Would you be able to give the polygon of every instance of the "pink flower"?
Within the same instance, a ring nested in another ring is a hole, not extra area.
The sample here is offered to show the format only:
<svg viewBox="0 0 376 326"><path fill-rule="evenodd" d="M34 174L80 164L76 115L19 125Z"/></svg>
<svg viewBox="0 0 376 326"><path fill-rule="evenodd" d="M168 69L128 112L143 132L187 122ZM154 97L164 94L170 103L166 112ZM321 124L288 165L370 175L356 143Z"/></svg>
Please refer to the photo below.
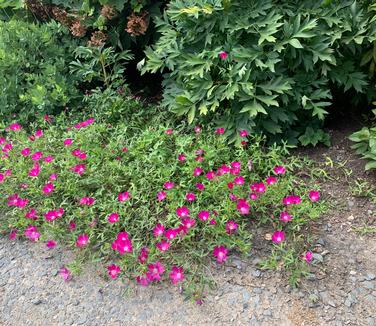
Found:
<svg viewBox="0 0 376 326"><path fill-rule="evenodd" d="M46 244L46 247L50 249L54 248L56 246L56 242L53 240L48 240Z"/></svg>
<svg viewBox="0 0 376 326"><path fill-rule="evenodd" d="M2 152L6 153L10 152L13 148L13 145L9 143L8 143L4 145L2 149Z"/></svg>
<svg viewBox="0 0 376 326"><path fill-rule="evenodd" d="M153 229L153 233L154 237L158 237L163 235L165 230L165 227L161 224L160 223L156 225Z"/></svg>
<svg viewBox="0 0 376 326"><path fill-rule="evenodd" d="M288 205L296 204L300 204L301 202L301 198L298 196L290 195L292 196L288 196L284 198L283 199L283 204Z"/></svg>
<svg viewBox="0 0 376 326"><path fill-rule="evenodd" d="M258 199L258 195L254 193L250 193L249 198L252 200L257 200Z"/></svg>
<svg viewBox="0 0 376 326"><path fill-rule="evenodd" d="M230 200L233 201L237 201L237 196L231 193L229 195Z"/></svg>
<svg viewBox="0 0 376 326"><path fill-rule="evenodd" d="M237 208L240 213L240 214L245 215L249 214L250 206L246 200L244 199L239 199L237 204Z"/></svg>
<svg viewBox="0 0 376 326"><path fill-rule="evenodd" d="M80 176L84 173L86 169L86 165L84 164L77 164L77 165L70 169L74 172L80 175Z"/></svg>
<svg viewBox="0 0 376 326"><path fill-rule="evenodd" d="M231 166L232 168L240 170L241 168L241 163L237 161L235 161L231 163Z"/></svg>
<svg viewBox="0 0 376 326"><path fill-rule="evenodd" d="M202 168L198 167L196 167L193 172L193 176L196 176L194 177L201 175L203 172Z"/></svg>
<svg viewBox="0 0 376 326"><path fill-rule="evenodd" d="M252 183L254 184L250 185L250 189L254 192L259 193L264 193L266 191L266 187L264 183Z"/></svg>
<svg viewBox="0 0 376 326"><path fill-rule="evenodd" d="M176 214L181 218L186 217L189 215L189 211L187 207L183 206L182 207L178 207L176 210Z"/></svg>
<svg viewBox="0 0 376 326"><path fill-rule="evenodd" d="M311 251L307 251L303 256L303 260L304 260L308 263L310 263L312 259L313 253Z"/></svg>
<svg viewBox="0 0 376 326"><path fill-rule="evenodd" d="M142 247L144 248L141 248L140 255L138 256L138 260L141 264L145 264L148 258L148 254L149 252L147 248L146 247Z"/></svg>
<svg viewBox="0 0 376 326"><path fill-rule="evenodd" d="M40 236L40 233L38 231L36 226L29 225L26 229L24 233L24 234L29 240L34 241L38 240Z"/></svg>
<svg viewBox="0 0 376 326"><path fill-rule="evenodd" d="M11 124L8 128L13 131L16 131L21 130L22 127L21 126L19 123L13 123L15 124Z"/></svg>
<svg viewBox="0 0 376 326"><path fill-rule="evenodd" d="M37 219L36 212L36 210L35 209L31 209L25 214L25 218L35 220Z"/></svg>
<svg viewBox="0 0 376 326"><path fill-rule="evenodd" d="M217 262L220 263L221 263L227 260L228 249L221 245L222 246L216 246L213 251L213 256L217 258Z"/></svg>
<svg viewBox="0 0 376 326"><path fill-rule="evenodd" d="M285 233L282 231L275 231L272 236L272 241L277 244L278 244L284 241L285 237Z"/></svg>
<svg viewBox="0 0 376 326"><path fill-rule="evenodd" d="M230 235L239 228L238 227L238 226L236 222L232 220L231 220L226 223L226 233Z"/></svg>
<svg viewBox="0 0 376 326"><path fill-rule="evenodd" d="M79 247L83 247L87 245L89 241L89 238L87 234L81 234L77 237L76 246Z"/></svg>
<svg viewBox="0 0 376 326"><path fill-rule="evenodd" d="M157 199L158 201L162 201L167 197L167 193L165 191L161 191L157 193Z"/></svg>
<svg viewBox="0 0 376 326"><path fill-rule="evenodd" d="M51 183L47 183L43 188L42 190L44 194L49 194L49 193L53 192L54 188L54 185Z"/></svg>
<svg viewBox="0 0 376 326"><path fill-rule="evenodd" d="M112 243L112 247L115 251L116 250L122 255L126 253L131 253L133 250L131 241L128 239L128 235L127 232L120 232L117 237L117 239Z"/></svg>
<svg viewBox="0 0 376 326"><path fill-rule="evenodd" d="M284 174L286 171L285 167L281 166L276 166L273 170L277 175Z"/></svg>
<svg viewBox="0 0 376 326"><path fill-rule="evenodd" d="M47 156L43 159L44 162L49 163L53 161L54 159L55 158L51 155Z"/></svg>
<svg viewBox="0 0 376 326"><path fill-rule="evenodd" d="M284 222L288 222L292 220L292 216L286 211L282 211L280 214L280 220Z"/></svg>
<svg viewBox="0 0 376 326"><path fill-rule="evenodd" d="M201 127L197 125L194 127L195 134L196 133L197 134L201 132Z"/></svg>
<svg viewBox="0 0 376 326"><path fill-rule="evenodd" d="M239 133L240 137L247 137L248 133L247 130L240 130Z"/></svg>
<svg viewBox="0 0 376 326"><path fill-rule="evenodd" d="M240 176L236 176L238 177L235 177L234 182L236 185L243 185L244 183L244 177Z"/></svg>
<svg viewBox="0 0 376 326"><path fill-rule="evenodd" d="M118 201L121 202L127 201L130 197L130 193L128 192L121 192L123 193L119 193L118 196Z"/></svg>
<svg viewBox="0 0 376 326"><path fill-rule="evenodd" d="M112 213L108 215L108 222L113 223L117 222L119 219L119 214L117 213Z"/></svg>
<svg viewBox="0 0 376 326"><path fill-rule="evenodd" d="M163 240L159 242L156 245L157 249L163 252L168 250L170 246L170 243L167 241Z"/></svg>
<svg viewBox="0 0 376 326"><path fill-rule="evenodd" d="M37 138L39 138L43 136L43 130L40 129L36 131L35 136Z"/></svg>
<svg viewBox="0 0 376 326"><path fill-rule="evenodd" d="M140 276L137 276L136 280L138 284L143 285L141 286L146 286L150 283L149 282L148 280L147 277L143 276L144 277Z"/></svg>
<svg viewBox="0 0 376 326"><path fill-rule="evenodd" d="M33 177L37 177L39 175L40 171L40 165L36 162L33 166L33 168L29 171L28 175Z"/></svg>
<svg viewBox="0 0 376 326"><path fill-rule="evenodd" d="M216 134L224 134L225 130L224 128L217 128L215 131Z"/></svg>
<svg viewBox="0 0 376 326"><path fill-rule="evenodd" d="M193 193L187 193L186 196L186 200L190 202L194 201L196 198L195 194Z"/></svg>
<svg viewBox="0 0 376 326"><path fill-rule="evenodd" d="M2 183L5 179L5 175L1 173L0 174L0 183Z"/></svg>
<svg viewBox="0 0 376 326"><path fill-rule="evenodd" d="M249 143L247 141L243 140L241 140L241 145L243 146L245 146Z"/></svg>
<svg viewBox="0 0 376 326"><path fill-rule="evenodd" d="M69 146L72 145L73 141L73 139L68 138L64 140L64 144L65 146Z"/></svg>
<svg viewBox="0 0 376 326"><path fill-rule="evenodd" d="M317 202L320 198L320 193L317 191L310 191L309 193L309 197L312 203L313 202Z"/></svg>
<svg viewBox="0 0 376 326"><path fill-rule="evenodd" d="M34 152L36 153L32 154L31 159L35 161L37 161L41 159L43 155L44 154L40 151L37 151L39 152Z"/></svg>
<svg viewBox="0 0 376 326"><path fill-rule="evenodd" d="M174 183L170 181L168 181L164 183L164 188L168 190L172 189L174 187Z"/></svg>
<svg viewBox="0 0 376 326"><path fill-rule="evenodd" d="M184 274L183 267L181 267L173 266L170 273L169 274L171 280L173 284L175 284L179 282L183 281L184 277Z"/></svg>
<svg viewBox="0 0 376 326"><path fill-rule="evenodd" d="M151 281L160 281L161 277L161 274L163 274L165 270L164 266L158 261L154 264L149 264L148 267L148 271L146 275L150 282Z"/></svg>
<svg viewBox="0 0 376 326"><path fill-rule="evenodd" d="M210 225L216 225L217 223L215 219L211 219L209 222Z"/></svg>
<svg viewBox="0 0 376 326"><path fill-rule="evenodd" d="M185 161L186 160L186 156L182 153L178 155L178 160L181 161Z"/></svg>
<svg viewBox="0 0 376 326"><path fill-rule="evenodd" d="M207 221L209 219L210 215L210 213L209 212L204 210L205 211L200 211L198 214L198 218L203 221Z"/></svg>
<svg viewBox="0 0 376 326"><path fill-rule="evenodd" d="M222 51L218 54L220 58L220 59L225 60L227 59L228 55L228 53L224 51Z"/></svg>
<svg viewBox="0 0 376 326"><path fill-rule="evenodd" d="M65 267L62 267L59 272L59 275L65 280L63 281L67 281L71 278L71 274L69 269Z"/></svg>
<svg viewBox="0 0 376 326"><path fill-rule="evenodd" d="M79 204L81 205L85 205L90 206L94 204L95 202L95 198L91 197L82 197L80 200Z"/></svg>
<svg viewBox="0 0 376 326"><path fill-rule="evenodd" d="M168 229L167 231L166 229L165 236L168 240L170 240L174 239L177 235L178 231L177 233L177 230L173 229Z"/></svg>
<svg viewBox="0 0 376 326"><path fill-rule="evenodd" d="M127 152L128 150L128 148L127 147L123 147L122 150L122 152Z"/></svg>
<svg viewBox="0 0 376 326"><path fill-rule="evenodd" d="M203 191L205 188L204 184L200 183L197 183L196 185L196 189L200 190L198 191Z"/></svg>
<svg viewBox="0 0 376 326"><path fill-rule="evenodd" d="M214 171L210 171L206 173L206 177L209 181L210 180L214 179L215 173Z"/></svg>
<svg viewBox="0 0 376 326"><path fill-rule="evenodd" d="M277 183L278 178L277 180L277 178L273 176L269 176L266 180L266 182L268 185L272 185L276 183Z"/></svg>
<svg viewBox="0 0 376 326"><path fill-rule="evenodd" d="M113 279L116 279L118 275L121 271L120 267L114 264L107 266L109 276Z"/></svg>
<svg viewBox="0 0 376 326"><path fill-rule="evenodd" d="M183 227L187 229L189 229L193 227L195 225L196 221L193 219L191 219L188 217L181 220L181 222Z"/></svg>
<svg viewBox="0 0 376 326"><path fill-rule="evenodd" d="M25 148L21 150L21 154L24 156L26 156L30 155L31 150L29 149L31 148Z"/></svg>
<svg viewBox="0 0 376 326"><path fill-rule="evenodd" d="M6 141L7 140L3 137L0 137L0 145L4 144Z"/></svg>
<svg viewBox="0 0 376 326"><path fill-rule="evenodd" d="M11 230L10 235L9 233L9 238L10 240L14 240L16 238L18 230Z"/></svg>
<svg viewBox="0 0 376 326"><path fill-rule="evenodd" d="M76 228L76 224L72 221L71 221L68 226L68 230L71 232Z"/></svg>
<svg viewBox="0 0 376 326"><path fill-rule="evenodd" d="M50 181L53 181L57 179L57 174L54 173L50 175L49 178Z"/></svg>
<svg viewBox="0 0 376 326"><path fill-rule="evenodd" d="M166 131L165 129L165 134L170 135L174 132L173 131L172 129L167 129Z"/></svg>

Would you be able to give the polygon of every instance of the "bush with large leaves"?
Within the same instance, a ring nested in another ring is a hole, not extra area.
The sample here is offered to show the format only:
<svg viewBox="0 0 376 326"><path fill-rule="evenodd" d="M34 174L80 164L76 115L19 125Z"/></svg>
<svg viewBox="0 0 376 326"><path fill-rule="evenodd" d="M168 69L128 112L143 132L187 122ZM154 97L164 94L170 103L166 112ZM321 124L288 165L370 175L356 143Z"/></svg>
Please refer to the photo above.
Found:
<svg viewBox="0 0 376 326"><path fill-rule="evenodd" d="M219 126L224 127L231 141L240 141L237 131L245 129L251 132L265 132L272 141L284 139L305 145L321 142L328 143L329 138L321 128L332 99L331 89L336 88L344 92L365 93L368 85L367 74L360 69L360 62L363 52L371 47L376 35L375 23L367 12L368 2L342 1L327 1L320 3L310 1L244 0L192 0L188 1L176 0L171 2L162 19L157 19L157 25L162 35L154 47L146 50L147 61L142 71L154 72L161 70L166 72L164 86L164 104L178 115L186 115L191 123L198 118L216 120ZM229 56L218 56L222 51Z"/></svg>

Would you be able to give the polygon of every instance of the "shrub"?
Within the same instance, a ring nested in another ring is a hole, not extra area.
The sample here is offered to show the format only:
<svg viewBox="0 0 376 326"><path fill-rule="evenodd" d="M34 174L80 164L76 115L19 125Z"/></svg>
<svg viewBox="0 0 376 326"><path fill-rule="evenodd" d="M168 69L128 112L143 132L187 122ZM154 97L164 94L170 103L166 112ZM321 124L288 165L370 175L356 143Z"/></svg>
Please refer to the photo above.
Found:
<svg viewBox="0 0 376 326"><path fill-rule="evenodd" d="M294 1L268 0L246 1L195 0L189 1L174 0L170 2L163 19L155 19L161 35L154 47L146 49L147 61L142 71L155 72L160 70L165 72L163 104L177 114L187 116L189 123L206 116L217 121L218 127L224 127L230 140L240 142L238 131L244 129L251 133L266 133L271 141L286 139L291 143L306 145L321 142L328 144L330 137L321 129L332 98L331 87L341 88L341 92L365 93L368 83L367 74L359 67L362 54L371 47L376 35L376 21L366 12L367 0L359 4L355 1L326 1L326 5L310 1ZM364 59L363 64L370 62Z"/></svg>
<svg viewBox="0 0 376 326"><path fill-rule="evenodd" d="M33 121L37 115L53 114L62 110L78 96L75 77L69 74L69 68L68 64L73 58L73 50L76 44L67 38L67 30L56 23L51 23L43 25L38 25L15 20L7 22L0 22L0 88L2 92L0 100L0 112L1 118L10 121L15 114L20 121Z"/></svg>
<svg viewBox="0 0 376 326"><path fill-rule="evenodd" d="M376 125L370 128L364 127L360 130L352 134L349 139L356 143L351 147L356 150L356 152L362 156L362 158L367 160L369 162L365 166L366 170L372 169L376 169ZM376 117L376 108L372 111Z"/></svg>
<svg viewBox="0 0 376 326"><path fill-rule="evenodd" d="M170 277L174 284L186 277L186 290L201 279L203 266L213 255L220 264L232 250L247 254L251 248L252 225L265 224L273 240L279 268L284 266L307 273L306 261L301 258L309 247L305 232L310 220L318 218L323 209L316 192L308 193L306 183L293 174L301 162L293 157L283 163L282 156L287 149L274 147L267 151L262 149L262 141L257 137L249 137L247 146L235 150L228 146L220 129L215 132L205 132L196 127L194 132L184 133L178 128L172 129L167 125L144 121L142 128L122 124L112 125L95 121L91 118L67 128L58 124L66 118L61 117L53 124L45 122L31 137L17 122L6 128L6 137L1 138L2 155L1 182L1 206L4 211L2 229L12 229L11 237L19 236L45 242L48 248L60 243L74 247L80 261L89 258L107 264L110 277L115 278L119 272L143 285ZM62 276L68 279L70 267L62 270ZM134 113L137 121L137 105Z"/></svg>

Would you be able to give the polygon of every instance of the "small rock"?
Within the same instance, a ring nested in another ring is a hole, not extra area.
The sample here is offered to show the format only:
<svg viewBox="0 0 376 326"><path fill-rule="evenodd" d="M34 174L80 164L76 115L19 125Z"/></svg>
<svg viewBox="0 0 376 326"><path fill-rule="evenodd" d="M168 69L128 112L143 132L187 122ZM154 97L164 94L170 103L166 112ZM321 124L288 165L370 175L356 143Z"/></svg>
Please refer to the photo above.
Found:
<svg viewBox="0 0 376 326"><path fill-rule="evenodd" d="M257 278L261 276L261 271L259 270L255 270L251 272L252 276L257 277Z"/></svg>
<svg viewBox="0 0 376 326"><path fill-rule="evenodd" d="M323 257L322 255L317 253L313 253L312 256L313 259L318 262L321 263L323 262Z"/></svg>
<svg viewBox="0 0 376 326"><path fill-rule="evenodd" d="M317 241L317 244L323 246L324 247L326 243L324 239L323 238L319 238Z"/></svg>
<svg viewBox="0 0 376 326"><path fill-rule="evenodd" d="M270 316L268 317L272 316L272 311L269 309L268 309L264 311L263 314L265 316Z"/></svg>
<svg viewBox="0 0 376 326"><path fill-rule="evenodd" d="M331 307L336 308L337 306L335 302L331 300L329 300L328 303Z"/></svg>
<svg viewBox="0 0 376 326"><path fill-rule="evenodd" d="M348 274L352 275L356 275L358 273L355 271L350 271L350 273Z"/></svg>
<svg viewBox="0 0 376 326"><path fill-rule="evenodd" d="M365 288L373 290L374 289L374 285L373 283L369 281L365 281L363 284L363 285Z"/></svg>
<svg viewBox="0 0 376 326"><path fill-rule="evenodd" d="M253 290L253 293L260 294L262 293L262 289L260 288L253 288L252 292Z"/></svg>
<svg viewBox="0 0 376 326"><path fill-rule="evenodd" d="M344 304L348 307L351 307L352 305L357 303L357 301L356 297L352 296L354 295L348 294L347 298L346 299Z"/></svg>
<svg viewBox="0 0 376 326"><path fill-rule="evenodd" d="M34 305L38 305L42 303L42 300L40 299L35 299L31 301Z"/></svg>
<svg viewBox="0 0 376 326"><path fill-rule="evenodd" d="M376 279L376 275L372 273L367 273L366 278L364 278L368 281L372 281Z"/></svg>

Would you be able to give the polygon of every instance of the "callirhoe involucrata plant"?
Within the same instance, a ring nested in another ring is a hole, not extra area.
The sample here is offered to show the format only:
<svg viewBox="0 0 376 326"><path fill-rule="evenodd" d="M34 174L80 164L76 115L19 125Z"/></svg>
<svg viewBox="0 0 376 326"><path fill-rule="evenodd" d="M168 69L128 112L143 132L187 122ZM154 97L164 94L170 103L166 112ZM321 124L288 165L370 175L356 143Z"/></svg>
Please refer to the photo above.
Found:
<svg viewBox="0 0 376 326"><path fill-rule="evenodd" d="M163 18L155 18L161 37L154 46L146 50L146 62L142 70L150 72L165 71L163 104L178 115L186 115L189 122L196 120L215 120L219 127L224 127L230 141L241 141L237 131L244 129L250 132L265 133L271 141L286 139L291 143L306 145L321 142L328 144L328 135L321 129L332 102L332 88L338 89L342 92L365 93L368 82L367 67L360 68L361 59L366 50L371 49L376 33L376 21L367 10L368 1L322 1L240 0L193 0L189 1L173 0L168 6ZM363 64L370 63L369 54L363 58Z"/></svg>
<svg viewBox="0 0 376 326"><path fill-rule="evenodd" d="M178 128L172 129L165 125L146 125L143 129L129 130L126 125L109 125L90 118L67 127L59 125L60 118L53 124L50 118L31 134L16 122L6 127L1 142L1 161L0 180L2 216L1 229L10 231L10 238L21 237L45 243L48 248L64 245L72 246L81 258L92 258L105 264L104 270L112 279L124 274L143 286L169 278L173 284L180 283L187 289L200 278L205 264L212 258L219 264L226 261L231 252L246 254L251 251L252 227L264 223L270 233L270 242L274 252L279 254L279 267L283 266L285 257L294 254L294 268L305 272L312 255L304 229L311 220L318 218L324 208L318 191L307 188L306 182L295 176L294 171L299 165L299 159L282 160L287 149L276 146L267 151L262 146L262 139L249 136L242 130L243 147L235 149L227 144L221 128L211 132L204 131L198 126L189 132ZM66 280L71 277L72 267L64 266L60 273ZM294 247L295 240L300 238L299 247Z"/></svg>

